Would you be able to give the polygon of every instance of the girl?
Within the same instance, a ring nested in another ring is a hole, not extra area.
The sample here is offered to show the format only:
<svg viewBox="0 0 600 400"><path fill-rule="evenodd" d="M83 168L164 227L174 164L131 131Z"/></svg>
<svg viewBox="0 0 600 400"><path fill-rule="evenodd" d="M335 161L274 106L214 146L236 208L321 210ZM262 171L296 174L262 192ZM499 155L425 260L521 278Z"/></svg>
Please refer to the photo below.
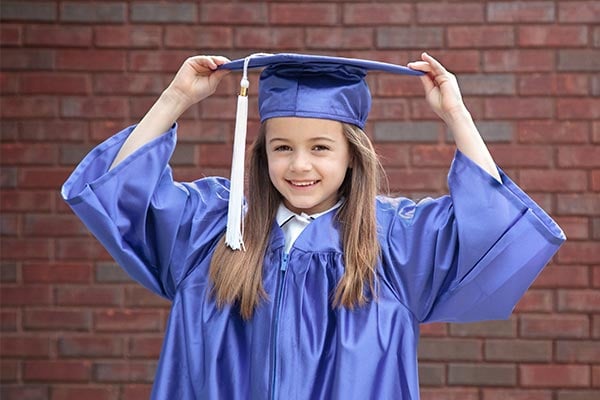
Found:
<svg viewBox="0 0 600 400"><path fill-rule="evenodd" d="M376 197L378 164L372 145L363 130L371 99L364 78L370 62L326 59L297 56L277 58L261 73L259 104L262 126L252 151L243 252L227 248L224 238L229 196L229 181L219 178L205 178L192 183L174 183L168 161L175 146L176 120L187 108L211 95L229 68L240 68L223 57L199 56L187 59L167 89L137 126L128 128L99 145L80 164L62 188L63 197L124 269L149 289L173 301L152 395L153 399L418 399L417 350L419 323L437 321L472 321L507 317L522 294L566 238L558 226L496 166L463 103L455 77L425 52L421 60L408 65L419 71L429 105L444 120L453 134L458 148L448 178L450 195L416 203L404 198Z"/></svg>

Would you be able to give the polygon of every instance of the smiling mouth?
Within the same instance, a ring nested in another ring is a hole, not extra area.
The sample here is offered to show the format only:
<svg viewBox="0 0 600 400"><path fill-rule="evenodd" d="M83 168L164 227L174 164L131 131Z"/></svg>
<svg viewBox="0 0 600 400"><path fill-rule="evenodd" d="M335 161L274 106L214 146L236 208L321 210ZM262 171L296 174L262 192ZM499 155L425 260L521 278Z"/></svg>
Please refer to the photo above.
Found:
<svg viewBox="0 0 600 400"><path fill-rule="evenodd" d="M296 187L307 187L312 186L319 182L318 180L306 181L296 181L288 180L287 182Z"/></svg>

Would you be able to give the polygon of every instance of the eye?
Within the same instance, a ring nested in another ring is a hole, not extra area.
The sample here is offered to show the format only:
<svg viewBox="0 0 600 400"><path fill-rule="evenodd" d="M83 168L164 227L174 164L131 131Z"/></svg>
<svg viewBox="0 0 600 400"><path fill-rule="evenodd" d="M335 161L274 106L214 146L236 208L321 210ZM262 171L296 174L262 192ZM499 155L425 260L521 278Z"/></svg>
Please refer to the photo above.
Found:
<svg viewBox="0 0 600 400"><path fill-rule="evenodd" d="M313 150L316 151L325 151L330 150L330 147L325 145L315 145L314 147L313 145Z"/></svg>
<svg viewBox="0 0 600 400"><path fill-rule="evenodd" d="M275 146L273 150L274 151L278 152L289 151L291 150L291 147L287 145L277 145L279 146Z"/></svg>

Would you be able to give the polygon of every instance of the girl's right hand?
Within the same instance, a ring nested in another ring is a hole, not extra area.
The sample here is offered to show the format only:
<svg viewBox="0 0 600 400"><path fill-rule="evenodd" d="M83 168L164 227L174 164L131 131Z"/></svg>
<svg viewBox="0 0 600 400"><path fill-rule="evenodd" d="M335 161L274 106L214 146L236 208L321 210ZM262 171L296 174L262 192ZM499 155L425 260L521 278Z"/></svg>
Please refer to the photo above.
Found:
<svg viewBox="0 0 600 400"><path fill-rule="evenodd" d="M222 78L231 71L225 70L217 70L217 66L230 61L226 58L221 56L193 56L185 60L173 80L164 92L189 107L196 103L213 94Z"/></svg>

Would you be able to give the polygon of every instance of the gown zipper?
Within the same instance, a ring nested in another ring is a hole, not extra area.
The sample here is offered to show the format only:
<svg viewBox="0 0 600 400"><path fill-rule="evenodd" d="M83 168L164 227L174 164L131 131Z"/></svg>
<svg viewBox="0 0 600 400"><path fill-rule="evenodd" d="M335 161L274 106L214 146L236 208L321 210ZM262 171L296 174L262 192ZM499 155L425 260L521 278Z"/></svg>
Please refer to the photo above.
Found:
<svg viewBox="0 0 600 400"><path fill-rule="evenodd" d="M283 252L280 266L279 281L276 297L276 310L273 327L273 336L271 352L272 356L271 389L271 394L270 399L275 400L276 371L277 367L277 349L279 321L281 310L281 300L283 291L284 281L287 269L289 253Z"/></svg>

